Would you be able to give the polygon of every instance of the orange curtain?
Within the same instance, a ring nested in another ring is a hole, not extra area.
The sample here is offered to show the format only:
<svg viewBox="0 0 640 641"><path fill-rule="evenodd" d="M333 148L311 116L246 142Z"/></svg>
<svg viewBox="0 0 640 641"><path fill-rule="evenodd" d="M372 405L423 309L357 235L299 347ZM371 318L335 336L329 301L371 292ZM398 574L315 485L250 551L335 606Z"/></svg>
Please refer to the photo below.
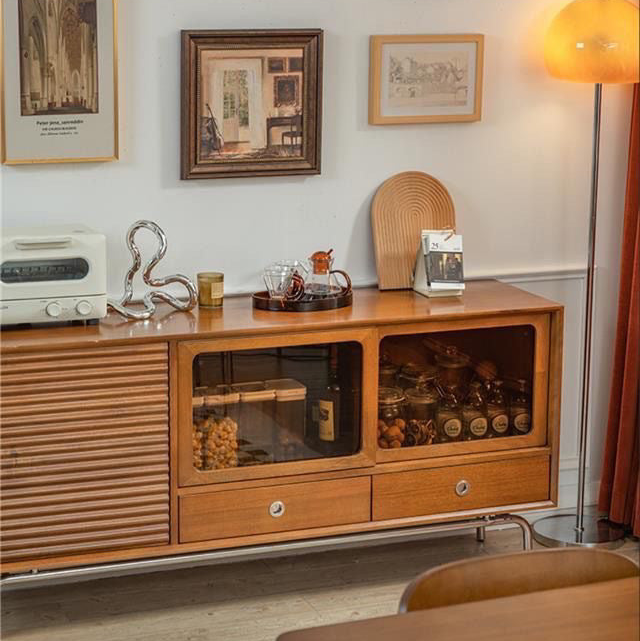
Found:
<svg viewBox="0 0 640 641"><path fill-rule="evenodd" d="M621 268L617 326L615 346L613 378L611 391L603 473L600 487L599 508L608 512L610 521L630 526L635 536L640 536L640 495L639 476L640 422L640 201L640 91L637 83L634 88L628 173L621 256Z"/></svg>

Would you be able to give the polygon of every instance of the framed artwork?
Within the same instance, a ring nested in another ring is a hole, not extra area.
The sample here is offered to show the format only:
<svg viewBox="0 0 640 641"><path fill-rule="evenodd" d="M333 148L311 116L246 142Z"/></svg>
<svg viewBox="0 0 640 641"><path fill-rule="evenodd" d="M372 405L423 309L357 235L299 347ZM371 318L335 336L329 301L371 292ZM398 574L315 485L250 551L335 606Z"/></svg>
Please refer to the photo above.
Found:
<svg viewBox="0 0 640 641"><path fill-rule="evenodd" d="M182 110L181 179L320 174L322 81L322 31L317 29L301 30L199 30L182 32ZM294 73L286 62L293 58L301 59L300 69Z"/></svg>
<svg viewBox="0 0 640 641"><path fill-rule="evenodd" d="M285 67L286 59L284 58L268 58L267 62L268 68L269 73L282 73L286 71Z"/></svg>
<svg viewBox="0 0 640 641"><path fill-rule="evenodd" d="M2 4L2 162L8 164L52 163L117 160L118 156L118 99L117 76L116 0L4 0Z"/></svg>
<svg viewBox="0 0 640 641"><path fill-rule="evenodd" d="M462 34L458 35L382 35L370 36L370 51L369 123L374 125L476 121L481 119L483 56L484 35L478 34Z"/></svg>

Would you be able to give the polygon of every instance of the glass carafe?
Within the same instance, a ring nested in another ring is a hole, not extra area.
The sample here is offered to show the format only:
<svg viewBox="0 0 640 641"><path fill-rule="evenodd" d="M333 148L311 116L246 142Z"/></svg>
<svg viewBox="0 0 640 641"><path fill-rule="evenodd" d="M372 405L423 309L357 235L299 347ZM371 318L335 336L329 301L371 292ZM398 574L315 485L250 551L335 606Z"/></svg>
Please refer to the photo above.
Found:
<svg viewBox="0 0 640 641"><path fill-rule="evenodd" d="M482 385L479 381L473 381L471 385L462 407L463 425L463 432L465 440L475 440L487 437L488 425L487 414Z"/></svg>
<svg viewBox="0 0 640 641"><path fill-rule="evenodd" d="M509 421L506 401L503 388L503 381L499 379L495 379L491 384L487 399L487 416L489 424L489 437L502 437L508 435Z"/></svg>
<svg viewBox="0 0 640 641"><path fill-rule="evenodd" d="M450 384L445 386L443 395L436 412L437 438L438 442L444 443L462 440L462 414L460 404L458 398L458 386Z"/></svg>
<svg viewBox="0 0 640 641"><path fill-rule="evenodd" d="M305 285L305 291L314 296L326 296L332 294L331 277L331 273L333 261L332 255L333 249L326 251L318 251L313 253L309 259L311 269Z"/></svg>
<svg viewBox="0 0 640 641"><path fill-rule="evenodd" d="M527 381L520 378L517 382L518 385L517 390L511 400L509 412L510 416L510 423L513 435L524 435L531 431L531 401L527 389Z"/></svg>

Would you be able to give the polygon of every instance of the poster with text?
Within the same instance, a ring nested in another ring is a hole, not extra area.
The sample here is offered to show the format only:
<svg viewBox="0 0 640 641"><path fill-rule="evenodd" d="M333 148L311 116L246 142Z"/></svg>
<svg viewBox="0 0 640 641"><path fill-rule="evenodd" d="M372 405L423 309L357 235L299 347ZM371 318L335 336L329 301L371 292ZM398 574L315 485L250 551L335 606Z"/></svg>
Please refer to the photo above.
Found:
<svg viewBox="0 0 640 641"><path fill-rule="evenodd" d="M118 131L116 29L115 0L4 0L3 5L3 138L2 161L7 164L50 162L108 161L118 158Z"/></svg>

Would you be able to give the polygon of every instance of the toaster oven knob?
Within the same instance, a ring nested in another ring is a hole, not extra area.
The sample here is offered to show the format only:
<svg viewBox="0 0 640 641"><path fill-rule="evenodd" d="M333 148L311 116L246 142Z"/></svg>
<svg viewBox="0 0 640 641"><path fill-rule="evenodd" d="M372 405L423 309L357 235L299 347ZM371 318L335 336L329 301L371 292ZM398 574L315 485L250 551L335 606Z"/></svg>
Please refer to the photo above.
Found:
<svg viewBox="0 0 640 641"><path fill-rule="evenodd" d="M92 309L91 303L85 300L84 300L77 303L76 308L77 313L82 316L85 316L91 313Z"/></svg>
<svg viewBox="0 0 640 641"><path fill-rule="evenodd" d="M52 317L56 318L60 316L62 312L62 308L60 304L56 302L51 302L46 306L45 310L46 314Z"/></svg>

